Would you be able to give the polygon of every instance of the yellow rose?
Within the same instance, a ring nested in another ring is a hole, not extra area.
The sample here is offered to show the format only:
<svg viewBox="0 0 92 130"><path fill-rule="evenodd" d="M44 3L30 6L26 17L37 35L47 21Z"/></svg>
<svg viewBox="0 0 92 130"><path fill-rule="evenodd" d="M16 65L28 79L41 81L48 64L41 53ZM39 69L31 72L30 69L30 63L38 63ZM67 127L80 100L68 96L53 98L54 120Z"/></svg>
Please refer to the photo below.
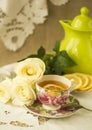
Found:
<svg viewBox="0 0 92 130"><path fill-rule="evenodd" d="M11 91L11 87L12 83L11 85L11 80L7 78L8 79L6 79L1 82L0 83L0 101L4 103L7 103L11 98L11 94L10 89Z"/></svg>
<svg viewBox="0 0 92 130"><path fill-rule="evenodd" d="M15 69L15 73L20 76L24 76L30 80L30 81L34 81L35 82L41 78L42 77L45 70L45 65L43 61L41 59L37 58L29 58L25 60L18 63Z"/></svg>
<svg viewBox="0 0 92 130"><path fill-rule="evenodd" d="M24 105L29 105L33 104L36 99L36 95L32 87L26 79L22 77L16 76L17 77L13 79L12 94L12 103L15 105L23 106Z"/></svg>

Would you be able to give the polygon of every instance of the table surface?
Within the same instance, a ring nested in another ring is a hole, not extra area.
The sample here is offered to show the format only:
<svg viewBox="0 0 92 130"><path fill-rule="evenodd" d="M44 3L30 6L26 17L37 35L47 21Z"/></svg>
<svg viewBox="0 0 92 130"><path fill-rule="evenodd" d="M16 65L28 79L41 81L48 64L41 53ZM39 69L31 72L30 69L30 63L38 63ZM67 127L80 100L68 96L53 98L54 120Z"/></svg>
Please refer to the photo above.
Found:
<svg viewBox="0 0 92 130"><path fill-rule="evenodd" d="M0 130L12 130L10 129L17 130L49 130L53 129L62 130L92 130L92 112L90 112L86 110L82 109L78 111L72 115L64 118L54 119L47 118L35 116L32 114L31 113L27 108L23 107L14 106L10 104L6 104L0 103ZM83 93L82 92L78 93L73 93L73 94L80 102L80 104L88 108L92 109L92 90L91 92L87 92ZM9 72L10 71L12 70L13 65L7 65L1 68L0 69L3 69Z"/></svg>

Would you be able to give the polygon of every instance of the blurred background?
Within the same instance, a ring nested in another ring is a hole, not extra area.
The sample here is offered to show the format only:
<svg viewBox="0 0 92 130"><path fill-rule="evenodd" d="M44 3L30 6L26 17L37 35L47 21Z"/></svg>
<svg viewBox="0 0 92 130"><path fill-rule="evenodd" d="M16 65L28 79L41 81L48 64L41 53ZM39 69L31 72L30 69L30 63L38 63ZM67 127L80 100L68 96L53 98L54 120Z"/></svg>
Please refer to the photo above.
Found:
<svg viewBox="0 0 92 130"><path fill-rule="evenodd" d="M26 40L24 45L19 50L15 52L7 50L3 43L1 39L0 40L0 66L1 66L15 62L24 58L31 54L32 54L36 53L39 47L42 46L46 49L47 52L51 52L54 45L56 41L61 41L63 39L64 35L64 31L62 26L60 25L59 20L64 19L68 20L68 19L72 20L76 15L80 14L80 8L84 6L88 7L90 11L90 15L92 18L92 0L69 0L69 2L64 5L58 6L53 5L49 0L48 3L48 9L49 13L46 21L45 22L45 23L38 25L36 25L36 28L33 34L29 36Z"/></svg>

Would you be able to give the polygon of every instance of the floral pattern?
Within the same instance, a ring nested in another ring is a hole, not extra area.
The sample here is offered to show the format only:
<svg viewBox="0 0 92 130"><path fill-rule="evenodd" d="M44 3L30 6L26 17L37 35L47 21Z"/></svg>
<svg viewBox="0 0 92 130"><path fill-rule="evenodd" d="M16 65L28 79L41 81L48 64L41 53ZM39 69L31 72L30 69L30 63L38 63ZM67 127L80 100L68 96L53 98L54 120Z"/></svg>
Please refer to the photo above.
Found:
<svg viewBox="0 0 92 130"><path fill-rule="evenodd" d="M56 106L60 105L64 103L65 103L66 99L67 101L67 96L63 95L65 96L61 96L55 97L56 96L51 96L45 93L41 93L39 94L38 95L38 99L43 103L47 105L50 104L48 105Z"/></svg>
<svg viewBox="0 0 92 130"><path fill-rule="evenodd" d="M35 115L42 116L40 117L54 118L61 118L73 115L76 111L77 113L77 109L75 108L68 110L64 109L63 105L62 107L61 107L57 110L48 110L44 109L44 108L41 102L38 101L40 100L36 100L34 104L30 106L26 106L30 111L32 113ZM67 101L70 103L71 101L69 97ZM73 96L72 98L74 98Z"/></svg>

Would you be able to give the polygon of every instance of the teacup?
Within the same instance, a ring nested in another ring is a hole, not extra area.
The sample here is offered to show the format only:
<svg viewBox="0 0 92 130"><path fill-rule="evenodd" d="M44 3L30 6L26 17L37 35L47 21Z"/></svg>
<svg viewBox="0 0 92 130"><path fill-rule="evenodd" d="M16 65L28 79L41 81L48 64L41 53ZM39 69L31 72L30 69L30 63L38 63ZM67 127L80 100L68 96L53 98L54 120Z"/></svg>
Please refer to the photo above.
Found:
<svg viewBox="0 0 92 130"><path fill-rule="evenodd" d="M52 110L58 110L66 101L69 96L70 92L71 85L71 81L63 76L55 75L44 75L43 78L36 83L36 87L37 97L38 99L42 104L45 109Z"/></svg>

